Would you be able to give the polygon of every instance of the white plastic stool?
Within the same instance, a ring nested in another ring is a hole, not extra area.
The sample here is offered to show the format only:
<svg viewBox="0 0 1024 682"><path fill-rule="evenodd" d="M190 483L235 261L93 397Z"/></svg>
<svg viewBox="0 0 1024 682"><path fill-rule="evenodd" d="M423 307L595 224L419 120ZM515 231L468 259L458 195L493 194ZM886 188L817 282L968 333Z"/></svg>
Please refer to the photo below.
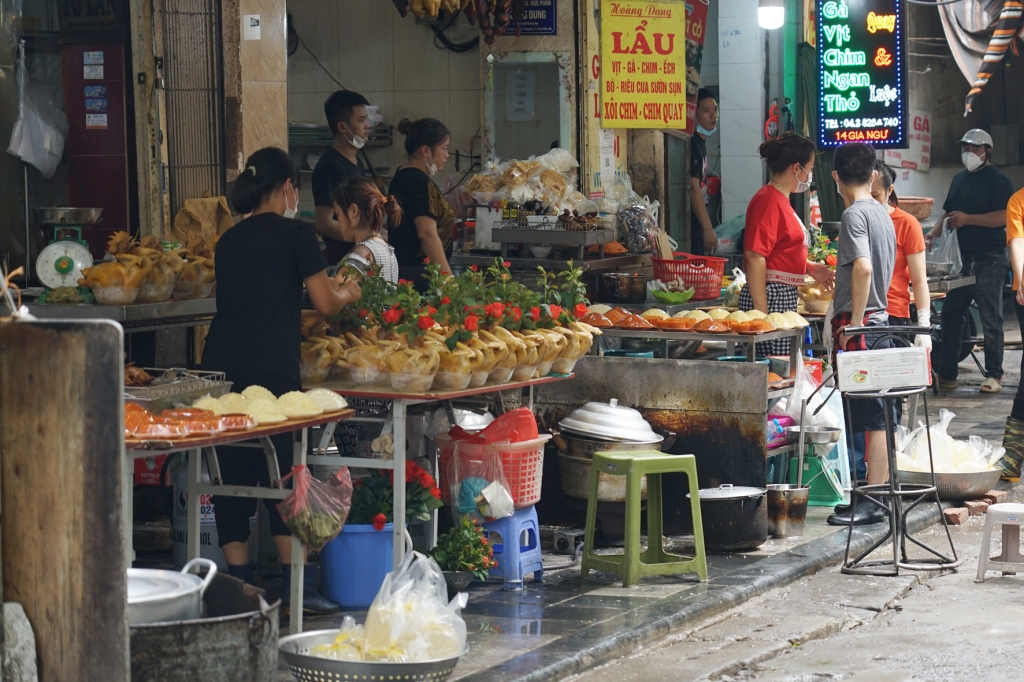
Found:
<svg viewBox="0 0 1024 682"><path fill-rule="evenodd" d="M986 571L1002 571L1004 575L1024 572L1024 557L1020 552L1020 527L1024 522L1024 504L1010 503L1002 503L989 506L987 510L977 575L974 582L984 582ZM995 524L1002 524L1002 550L999 556L989 557L991 532Z"/></svg>

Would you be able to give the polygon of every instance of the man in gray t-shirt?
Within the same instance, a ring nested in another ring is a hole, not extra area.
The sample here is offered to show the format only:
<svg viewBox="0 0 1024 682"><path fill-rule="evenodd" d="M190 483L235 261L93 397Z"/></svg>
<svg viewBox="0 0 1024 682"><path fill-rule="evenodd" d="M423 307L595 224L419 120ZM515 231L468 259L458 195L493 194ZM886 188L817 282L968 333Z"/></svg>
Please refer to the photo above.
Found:
<svg viewBox="0 0 1024 682"><path fill-rule="evenodd" d="M838 258L834 297L834 308L836 312L853 312L853 263L858 258L868 258L871 265L871 278L864 312L884 311L887 307L887 295L894 269L895 255L895 230L891 219L884 207L874 199L857 199L843 212L839 235Z"/></svg>

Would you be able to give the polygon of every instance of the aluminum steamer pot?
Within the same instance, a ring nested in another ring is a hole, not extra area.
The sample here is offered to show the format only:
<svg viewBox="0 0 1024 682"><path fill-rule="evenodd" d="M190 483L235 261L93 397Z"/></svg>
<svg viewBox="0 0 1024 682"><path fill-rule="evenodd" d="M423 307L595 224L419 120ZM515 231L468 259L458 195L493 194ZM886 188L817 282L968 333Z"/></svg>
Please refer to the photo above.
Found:
<svg viewBox="0 0 1024 682"><path fill-rule="evenodd" d="M204 558L195 558L188 562L180 572L150 569L127 568L128 580L128 604L129 626L144 624L201 619L203 614L203 595L215 577L217 570L215 562ZM195 566L206 566L208 571L204 579L189 572Z"/></svg>
<svg viewBox="0 0 1024 682"><path fill-rule="evenodd" d="M724 484L717 488L700 489L699 494L705 550L712 553L752 550L764 543L768 536L766 488L736 487L730 484Z"/></svg>

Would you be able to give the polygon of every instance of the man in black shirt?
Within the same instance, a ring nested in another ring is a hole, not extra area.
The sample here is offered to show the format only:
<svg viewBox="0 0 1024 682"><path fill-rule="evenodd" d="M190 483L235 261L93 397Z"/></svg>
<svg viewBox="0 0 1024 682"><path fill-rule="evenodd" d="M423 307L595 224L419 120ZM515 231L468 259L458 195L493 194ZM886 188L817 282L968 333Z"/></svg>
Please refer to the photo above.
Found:
<svg viewBox="0 0 1024 682"><path fill-rule="evenodd" d="M338 227L333 206L333 191L345 176L363 176L367 173L357 156L358 150L364 146L369 132L366 97L352 91L343 90L334 93L326 100L324 107L328 125L334 135L334 144L319 159L313 173L313 192L315 207L315 226L326 246L326 257L329 265L336 265L354 245L345 241Z"/></svg>
<svg viewBox="0 0 1024 682"><path fill-rule="evenodd" d="M963 264L962 273L975 275L975 285L954 289L948 293L941 310L942 342L937 351L936 369L939 388L952 389L957 386L958 362L964 324L972 301L976 302L984 331L985 379L979 388L982 393L998 393L1001 389L1003 343L1002 290L1007 278L1006 233L1006 205L1013 192L1012 182L1003 173L989 163L993 142L991 136L983 129L971 129L961 139L962 160L966 168L954 177L943 206L944 213L926 238L929 245L942 233L944 226L956 231Z"/></svg>
<svg viewBox="0 0 1024 682"><path fill-rule="evenodd" d="M706 146L706 138L716 131L718 118L718 105L711 91L705 88L698 90L695 117L695 131L691 139L690 158L690 174L691 231L690 250L693 255L713 254L718 247L718 241L707 212L705 191L708 169Z"/></svg>

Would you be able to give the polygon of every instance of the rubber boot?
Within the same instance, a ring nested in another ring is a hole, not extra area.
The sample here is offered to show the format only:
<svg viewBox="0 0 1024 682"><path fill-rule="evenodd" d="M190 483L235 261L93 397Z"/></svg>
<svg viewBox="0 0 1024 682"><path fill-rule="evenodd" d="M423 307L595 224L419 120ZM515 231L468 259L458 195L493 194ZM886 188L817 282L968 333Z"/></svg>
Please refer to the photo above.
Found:
<svg viewBox="0 0 1024 682"><path fill-rule="evenodd" d="M1003 445L1005 452L1001 459L995 465L1002 470L1001 479L1013 482L1019 481L1024 460L1024 421L1011 417L1007 418L1005 427Z"/></svg>
<svg viewBox="0 0 1024 682"><path fill-rule="evenodd" d="M227 566L229 575L239 579L248 584L255 585L255 575L254 566L250 564L237 566L231 565Z"/></svg>
<svg viewBox="0 0 1024 682"><path fill-rule="evenodd" d="M318 564L308 564L304 566L303 612L307 614L324 615L335 613L341 610L341 606L337 603L323 597L319 591L317 584L318 580ZM282 608L286 611L290 609L291 587L291 565L282 563L283 592L282 597Z"/></svg>

